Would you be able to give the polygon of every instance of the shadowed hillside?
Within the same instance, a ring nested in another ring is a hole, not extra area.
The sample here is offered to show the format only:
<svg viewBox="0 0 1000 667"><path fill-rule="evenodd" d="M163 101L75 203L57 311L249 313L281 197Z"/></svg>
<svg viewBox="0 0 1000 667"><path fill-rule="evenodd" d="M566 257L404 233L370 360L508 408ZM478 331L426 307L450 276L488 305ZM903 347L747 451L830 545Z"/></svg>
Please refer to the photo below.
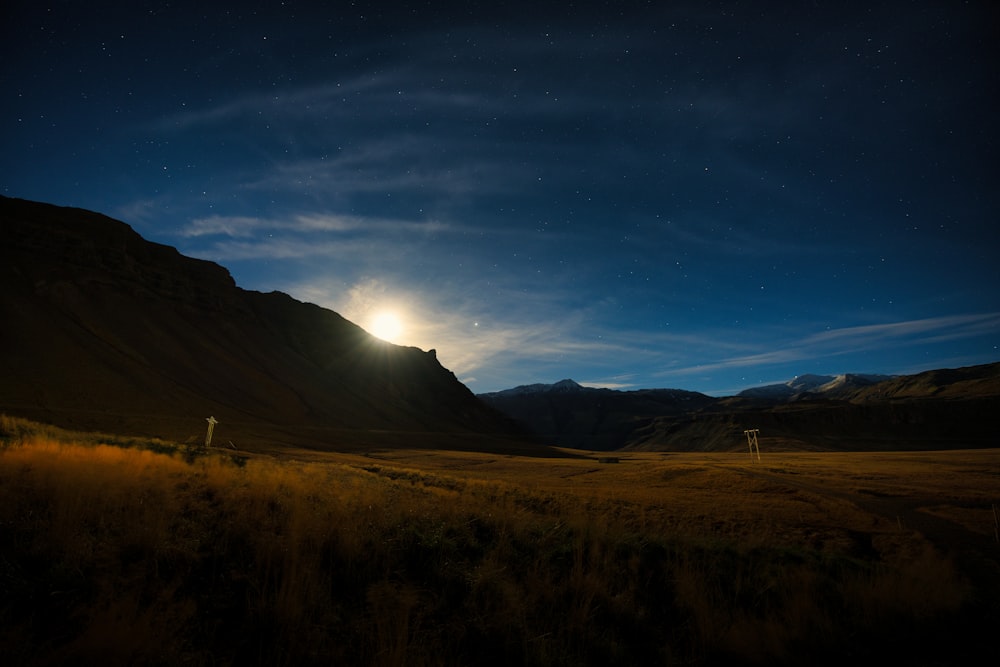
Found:
<svg viewBox="0 0 1000 667"><path fill-rule="evenodd" d="M509 421L483 404L436 360L435 353L385 343L333 312L277 292L267 294L240 289L222 266L180 255L174 248L146 241L125 224L96 213L0 197L0 322L0 410L75 428L146 434L178 439L203 438L209 414L220 420L215 435L221 443L285 442L329 448L418 445L432 439L435 446L468 446L467 435L493 435L499 448L518 433Z"/></svg>

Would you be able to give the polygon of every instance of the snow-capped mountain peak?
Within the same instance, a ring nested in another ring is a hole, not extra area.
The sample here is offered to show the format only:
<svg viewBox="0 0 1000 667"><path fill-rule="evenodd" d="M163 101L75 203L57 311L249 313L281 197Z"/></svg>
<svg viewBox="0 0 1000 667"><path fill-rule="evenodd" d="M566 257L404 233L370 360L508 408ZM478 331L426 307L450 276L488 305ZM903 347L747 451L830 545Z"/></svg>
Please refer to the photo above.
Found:
<svg viewBox="0 0 1000 667"><path fill-rule="evenodd" d="M878 383L892 378L894 376L873 374L854 374L829 375L806 374L797 376L786 382L750 388L739 393L738 396L750 398L762 398L774 400L786 400L806 394L827 394L832 392L858 388Z"/></svg>

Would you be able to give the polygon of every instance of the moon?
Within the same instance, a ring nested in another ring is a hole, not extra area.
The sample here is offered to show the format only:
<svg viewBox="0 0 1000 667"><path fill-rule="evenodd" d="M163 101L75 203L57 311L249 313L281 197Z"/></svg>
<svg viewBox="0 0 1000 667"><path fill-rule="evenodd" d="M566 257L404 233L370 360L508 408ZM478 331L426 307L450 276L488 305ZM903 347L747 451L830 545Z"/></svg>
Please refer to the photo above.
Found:
<svg viewBox="0 0 1000 667"><path fill-rule="evenodd" d="M395 342L402 332L403 328L401 319L394 313L386 311L375 314L370 323L370 332L375 336L388 342Z"/></svg>

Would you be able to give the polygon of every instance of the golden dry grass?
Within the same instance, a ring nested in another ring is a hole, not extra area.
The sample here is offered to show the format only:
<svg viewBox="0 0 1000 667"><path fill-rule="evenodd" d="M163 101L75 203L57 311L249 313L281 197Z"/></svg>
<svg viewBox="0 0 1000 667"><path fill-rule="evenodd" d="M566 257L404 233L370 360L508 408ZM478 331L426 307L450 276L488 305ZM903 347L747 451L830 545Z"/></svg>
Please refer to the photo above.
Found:
<svg viewBox="0 0 1000 667"><path fill-rule="evenodd" d="M290 451L289 457L231 456L148 442L65 434L0 417L0 572L3 597L0 649L21 664L523 664L812 663L871 658L939 659L938 636L950 635L982 607L973 582L919 521L940 521L964 535L990 540L988 509L1000 496L998 451L903 454L779 454L755 464L733 454L637 454L606 465L588 457L542 459L455 452L391 451L357 455Z"/></svg>

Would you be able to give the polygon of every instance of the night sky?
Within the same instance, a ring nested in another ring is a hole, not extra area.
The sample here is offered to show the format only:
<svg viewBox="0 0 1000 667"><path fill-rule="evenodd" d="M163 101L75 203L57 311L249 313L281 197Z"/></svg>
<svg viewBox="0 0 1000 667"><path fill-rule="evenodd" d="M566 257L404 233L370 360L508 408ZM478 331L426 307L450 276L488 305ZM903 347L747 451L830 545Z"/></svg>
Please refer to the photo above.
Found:
<svg viewBox="0 0 1000 667"><path fill-rule="evenodd" d="M429 349L475 393L571 377L582 384L620 388L674 387L721 395L805 373L910 373L1000 360L1000 190L997 147L1000 19L996 2L624 2L586 3L52 2L9 0L2 5L0 191L5 195L91 209L125 221L144 237L223 264L244 289L279 291L330 308L372 331L379 313L393 312L399 329L382 333L398 343Z"/></svg>

